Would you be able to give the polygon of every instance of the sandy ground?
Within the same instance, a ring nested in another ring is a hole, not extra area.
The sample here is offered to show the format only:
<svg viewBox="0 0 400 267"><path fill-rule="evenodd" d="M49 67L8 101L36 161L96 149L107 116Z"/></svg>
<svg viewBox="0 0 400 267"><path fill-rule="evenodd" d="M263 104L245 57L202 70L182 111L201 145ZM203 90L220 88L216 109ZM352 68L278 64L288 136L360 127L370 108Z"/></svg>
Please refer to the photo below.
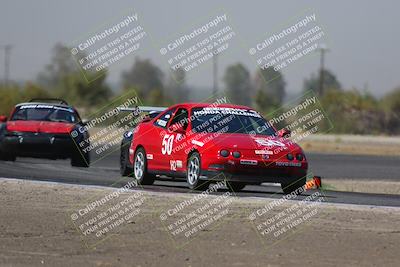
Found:
<svg viewBox="0 0 400 267"><path fill-rule="evenodd" d="M121 203L135 194L140 194L145 199L140 209L140 213L114 229L113 235L106 235L101 238L89 238L82 235L71 218L71 214L95 200L117 191L117 189L94 187L88 187L13 180L0 180L0 266L287 266L291 265L302 266L400 266L400 256L398 248L400 241L400 208L379 208L322 204L313 207L318 211L314 216L293 228L296 232L268 239L263 238L249 219L249 215L273 201L254 198L239 199L230 197L229 213L222 217L213 225L209 225L190 238L180 237L173 238L165 223L160 220L160 215L183 201L193 200L194 194L183 194L151 193L135 190L119 195L118 199ZM288 201L269 212L274 215L298 202ZM178 213L183 216L191 212L186 208ZM197 208L202 205L195 204L192 208ZM212 201L217 196L209 196Z"/></svg>
<svg viewBox="0 0 400 267"><path fill-rule="evenodd" d="M379 181L363 180L359 179L355 180L343 179L329 179L323 181L324 190L329 190L351 192L361 192L366 193L385 194L400 195L400 182L384 181Z"/></svg>
<svg viewBox="0 0 400 267"><path fill-rule="evenodd" d="M400 156L400 139L397 135L392 137L386 136L371 136L349 135L322 135L316 134L308 136L299 142L305 151L310 152L344 153L345 154L370 155Z"/></svg>

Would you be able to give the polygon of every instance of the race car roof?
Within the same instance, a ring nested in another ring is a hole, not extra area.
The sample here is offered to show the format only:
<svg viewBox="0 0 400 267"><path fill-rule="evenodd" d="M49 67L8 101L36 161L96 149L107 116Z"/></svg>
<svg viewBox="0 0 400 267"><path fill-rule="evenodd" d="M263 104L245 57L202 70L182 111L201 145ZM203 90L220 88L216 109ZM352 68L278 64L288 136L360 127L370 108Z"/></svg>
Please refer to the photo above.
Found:
<svg viewBox="0 0 400 267"><path fill-rule="evenodd" d="M181 103L173 105L167 108L168 107L161 107L147 106L127 107L129 108L122 107L118 108L119 110L124 111L134 111L138 109L141 111L150 112L161 112L169 108L180 107L184 107L190 109L190 108L203 107L211 107L211 106L227 108L252 109L252 108L242 105L226 104L220 104L193 102L189 102L187 103Z"/></svg>
<svg viewBox="0 0 400 267"><path fill-rule="evenodd" d="M182 103L171 106L171 107L175 107L179 106L188 108L205 107L215 106L216 107L230 108L249 109L253 109L250 107L242 105L228 104L224 103L220 104L216 103L212 103L194 102L189 102L187 103Z"/></svg>

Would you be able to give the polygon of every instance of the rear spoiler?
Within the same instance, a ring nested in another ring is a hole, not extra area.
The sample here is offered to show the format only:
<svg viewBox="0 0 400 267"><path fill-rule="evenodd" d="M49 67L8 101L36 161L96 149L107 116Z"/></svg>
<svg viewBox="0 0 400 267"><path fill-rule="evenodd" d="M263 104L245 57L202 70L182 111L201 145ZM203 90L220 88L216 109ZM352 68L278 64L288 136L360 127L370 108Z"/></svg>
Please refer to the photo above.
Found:
<svg viewBox="0 0 400 267"><path fill-rule="evenodd" d="M166 107L161 107L143 106L138 106L131 108L119 107L118 109L119 111L128 112L133 112L137 117L140 113L141 112L148 112L143 121L148 121L154 118L163 111L167 109Z"/></svg>
<svg viewBox="0 0 400 267"><path fill-rule="evenodd" d="M119 107L118 110L121 111L130 112L139 111L152 113L153 112L161 112L167 109L166 107L162 107L144 106L139 106L131 108Z"/></svg>

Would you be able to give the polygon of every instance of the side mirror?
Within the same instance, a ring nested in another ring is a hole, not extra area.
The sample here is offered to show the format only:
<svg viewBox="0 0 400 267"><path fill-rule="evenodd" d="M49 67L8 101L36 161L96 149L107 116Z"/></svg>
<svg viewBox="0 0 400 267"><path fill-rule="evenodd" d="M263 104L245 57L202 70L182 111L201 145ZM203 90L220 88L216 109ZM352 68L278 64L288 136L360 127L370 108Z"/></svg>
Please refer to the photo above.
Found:
<svg viewBox="0 0 400 267"><path fill-rule="evenodd" d="M278 131L278 136L282 138L289 138L291 134L291 131L288 129L284 128Z"/></svg>
<svg viewBox="0 0 400 267"><path fill-rule="evenodd" d="M182 124L178 123L171 125L170 128L171 131L174 132L182 134L186 134L184 133L186 132Z"/></svg>
<svg viewBox="0 0 400 267"><path fill-rule="evenodd" d="M142 120L142 122L148 122L152 120L152 119L149 115L145 115Z"/></svg>
<svg viewBox="0 0 400 267"><path fill-rule="evenodd" d="M6 122L7 120L7 116L1 115L0 116L0 122Z"/></svg>

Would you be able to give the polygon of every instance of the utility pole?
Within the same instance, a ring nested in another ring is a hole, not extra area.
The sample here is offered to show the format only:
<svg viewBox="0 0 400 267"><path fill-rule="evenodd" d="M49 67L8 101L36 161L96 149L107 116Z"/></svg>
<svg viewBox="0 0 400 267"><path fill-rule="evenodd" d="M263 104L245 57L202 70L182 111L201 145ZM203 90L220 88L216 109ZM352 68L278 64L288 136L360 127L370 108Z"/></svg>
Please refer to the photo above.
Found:
<svg viewBox="0 0 400 267"><path fill-rule="evenodd" d="M3 81L5 86L8 86L9 81L10 69L10 59L11 49L13 48L12 45L9 44L1 46L2 49L4 49L4 81Z"/></svg>
<svg viewBox="0 0 400 267"><path fill-rule="evenodd" d="M324 45L320 45L320 47L318 50L320 53L320 73L319 86L319 90L318 92L319 96L322 96L324 92L324 87L323 89L324 83L324 61L325 53L329 51L329 49Z"/></svg>
<svg viewBox="0 0 400 267"><path fill-rule="evenodd" d="M218 68L217 53L214 52L213 57L213 94L215 97L218 91Z"/></svg>

